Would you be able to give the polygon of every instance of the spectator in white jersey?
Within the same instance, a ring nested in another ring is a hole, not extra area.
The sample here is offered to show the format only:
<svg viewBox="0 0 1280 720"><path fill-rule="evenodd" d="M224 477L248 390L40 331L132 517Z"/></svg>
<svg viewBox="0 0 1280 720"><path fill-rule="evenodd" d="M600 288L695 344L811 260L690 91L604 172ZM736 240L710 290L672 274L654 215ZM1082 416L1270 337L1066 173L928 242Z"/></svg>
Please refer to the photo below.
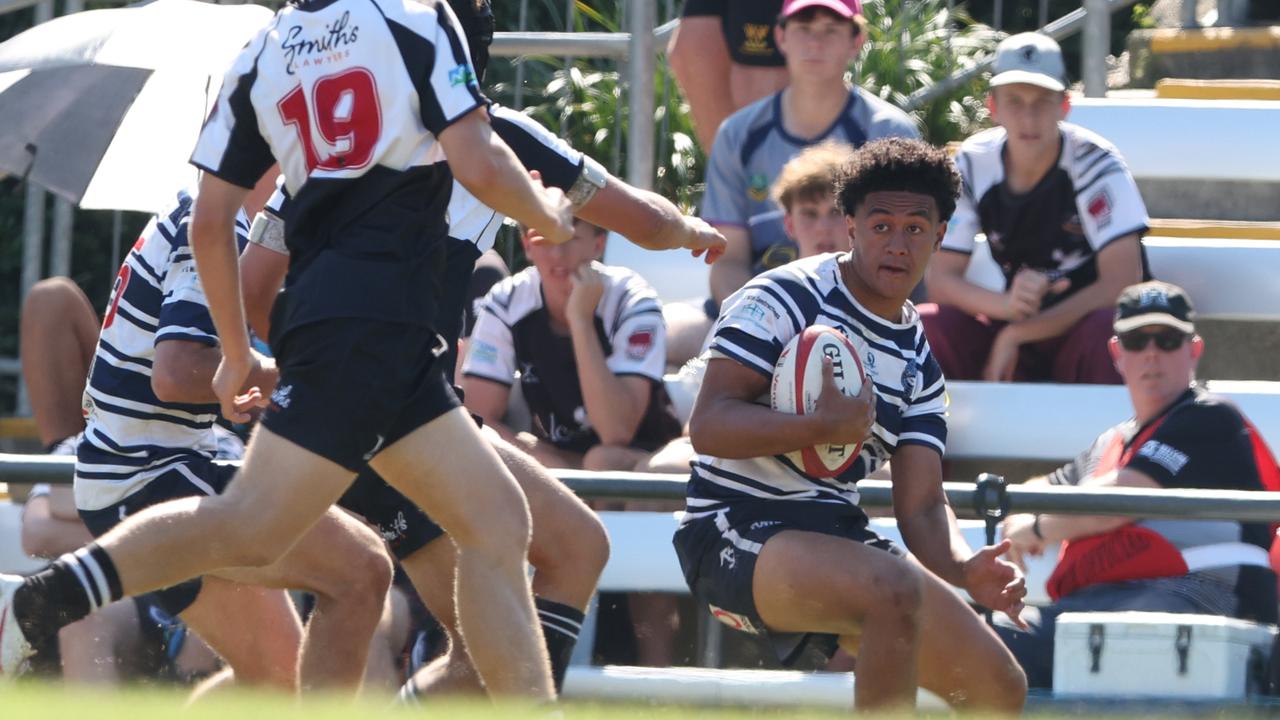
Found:
<svg viewBox="0 0 1280 720"><path fill-rule="evenodd" d="M478 316L463 365L462 385L467 407L502 435L547 466L599 470L630 470L650 453L681 433L661 381L665 360L665 333L659 300L644 280L628 269L599 264L606 237L604 229L578 219L572 240L554 248L538 242L536 230L524 233L523 244L532 266L494 287L478 306ZM534 418L535 434L517 434L502 424L512 384L518 380Z"/></svg>
<svg viewBox="0 0 1280 720"><path fill-rule="evenodd" d="M728 299L717 323L706 374L689 424L697 456L688 488L687 509L674 541L689 587L721 623L770 642L786 664L812 651L828 658L838 646L857 657L856 702L859 709L912 707L919 685L964 709L1017 712L1025 700L1025 678L1007 648L947 584L964 588L976 602L1018 618L1026 586L1016 566L1000 559L1009 542L972 552L964 543L942 489L941 457L946 442L945 383L908 297L938 246L953 208L960 180L945 152L917 140L876 140L857 150L840 176L837 193L851 243L850 251L815 256L766 272ZM868 380L855 398L840 394L827 363L825 386L813 413L793 416L762 405L780 352L792 338L813 324L829 325L844 333L864 359ZM911 554L870 530L854 484L891 459L895 516ZM816 445L860 443L863 449L846 472L831 480L812 477L785 459L785 453Z"/></svg>
<svg viewBox="0 0 1280 720"><path fill-rule="evenodd" d="M1141 240L1149 221L1140 193L1121 156L1109 142L1084 128L1064 122L1070 107L1061 52L1055 41L1036 32L1009 36L998 45L988 104L997 126L965 140L955 159L963 179L961 198L939 253L928 271L926 285L931 304L920 307L929 340L946 376L952 380L1027 381L1115 384L1121 382L1106 347L1111 333L1111 308L1122 289L1147 277ZM1003 292L986 289L964 278L978 233L985 233L987 244L1006 281Z"/></svg>
<svg viewBox="0 0 1280 720"><path fill-rule="evenodd" d="M891 136L918 137L915 124L907 114L863 88L846 83L846 74L867 40L860 0L789 0L784 3L775 30L776 41L785 58L789 80L786 88L736 111L721 125L709 155L701 216L724 234L727 244L724 258L710 268L710 302L702 319L672 317L671 344L683 348L683 356L670 358L681 363L695 352L707 331L716 306L756 274L794 260L797 252L782 223L783 212L769 192L785 163L805 148L831 139L857 148L869 140Z"/></svg>

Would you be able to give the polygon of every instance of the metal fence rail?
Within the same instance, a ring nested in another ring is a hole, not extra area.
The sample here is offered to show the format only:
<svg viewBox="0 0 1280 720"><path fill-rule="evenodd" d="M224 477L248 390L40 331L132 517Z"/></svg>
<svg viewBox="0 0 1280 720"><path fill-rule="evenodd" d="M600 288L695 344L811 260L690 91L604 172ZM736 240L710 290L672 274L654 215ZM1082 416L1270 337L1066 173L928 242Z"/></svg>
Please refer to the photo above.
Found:
<svg viewBox="0 0 1280 720"><path fill-rule="evenodd" d="M1068 514L1110 515L1174 519L1224 519L1248 522L1280 522L1280 492L1197 490L1154 490L1131 488L1032 487L1012 485L1007 488L1010 512L1054 512ZM679 500L685 497L686 476L670 474L614 472L606 473L558 469L551 472L583 498L601 499ZM0 454L0 482L68 484L72 479L74 459L69 457L25 454ZM887 508L892 506L891 482L867 480L858 484L862 507ZM951 504L961 516L971 516L977 494L973 483L947 482L943 487ZM238 461L219 461L221 465L239 466Z"/></svg>

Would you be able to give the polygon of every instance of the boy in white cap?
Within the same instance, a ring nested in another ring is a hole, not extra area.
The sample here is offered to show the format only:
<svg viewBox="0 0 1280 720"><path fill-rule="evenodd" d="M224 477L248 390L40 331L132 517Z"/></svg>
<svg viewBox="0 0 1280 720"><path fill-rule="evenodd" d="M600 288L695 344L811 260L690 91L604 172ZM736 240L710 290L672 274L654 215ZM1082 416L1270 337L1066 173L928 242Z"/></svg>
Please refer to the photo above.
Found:
<svg viewBox="0 0 1280 720"><path fill-rule="evenodd" d="M1093 383L1120 383L1107 349L1113 304L1124 287L1148 278L1140 240L1149 225L1146 210L1133 178L1115 147L1094 133L1063 121L1070 109L1061 50L1053 39L1033 32L1008 37L997 47L988 105L997 126L967 139L955 159L964 181L958 207L925 281L931 303L920 308L929 341L947 379L1021 380ZM982 232L1007 281L1004 292L992 292L964 279L977 234Z"/></svg>

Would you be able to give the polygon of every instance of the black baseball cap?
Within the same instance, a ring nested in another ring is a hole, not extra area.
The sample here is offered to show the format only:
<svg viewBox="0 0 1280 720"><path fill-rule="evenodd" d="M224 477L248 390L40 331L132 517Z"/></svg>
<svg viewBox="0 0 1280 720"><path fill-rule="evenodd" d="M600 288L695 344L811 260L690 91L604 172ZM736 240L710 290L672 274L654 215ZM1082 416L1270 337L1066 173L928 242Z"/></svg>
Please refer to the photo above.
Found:
<svg viewBox="0 0 1280 720"><path fill-rule="evenodd" d="M1195 312L1189 297L1182 288L1169 283L1158 281L1149 281L1124 288L1118 299L1113 329L1118 334L1128 332L1138 328L1153 325L1169 326L1188 334L1194 334Z"/></svg>

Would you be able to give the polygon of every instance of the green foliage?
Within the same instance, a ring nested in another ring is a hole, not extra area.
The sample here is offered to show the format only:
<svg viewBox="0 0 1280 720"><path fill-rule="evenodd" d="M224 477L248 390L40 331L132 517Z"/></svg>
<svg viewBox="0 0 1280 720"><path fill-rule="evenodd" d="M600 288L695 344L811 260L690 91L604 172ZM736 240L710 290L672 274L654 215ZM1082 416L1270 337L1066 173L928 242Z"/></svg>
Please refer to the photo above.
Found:
<svg viewBox="0 0 1280 720"><path fill-rule="evenodd" d="M856 66L856 82L897 106L904 108L911 94L974 65L993 51L999 36L989 27L975 22L960 8L949 10L947 0L864 0L864 13L869 22L868 42ZM914 114L926 139L938 144L964 138L981 128L986 119L984 77L980 75L972 81L960 86L916 110Z"/></svg>

